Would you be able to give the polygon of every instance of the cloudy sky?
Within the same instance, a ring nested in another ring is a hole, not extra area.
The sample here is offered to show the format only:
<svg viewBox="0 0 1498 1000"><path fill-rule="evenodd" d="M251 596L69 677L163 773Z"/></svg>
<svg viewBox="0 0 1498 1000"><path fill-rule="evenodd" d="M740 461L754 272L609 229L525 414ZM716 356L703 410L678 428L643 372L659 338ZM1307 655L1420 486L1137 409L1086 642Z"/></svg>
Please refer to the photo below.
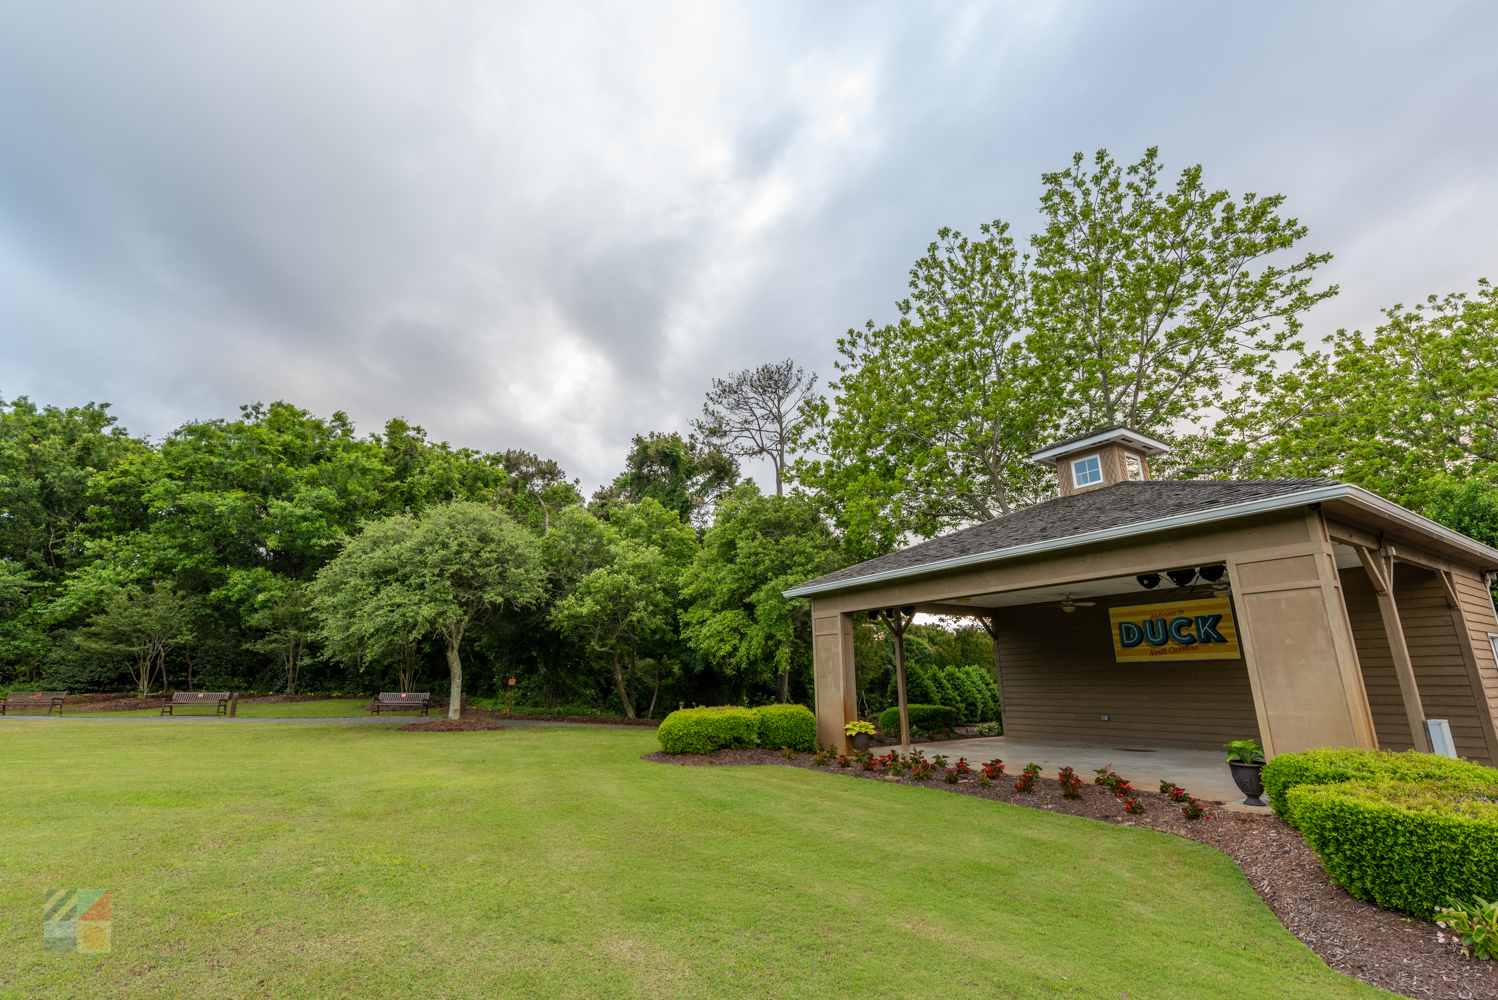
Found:
<svg viewBox="0 0 1498 1000"><path fill-rule="evenodd" d="M873 3L618 4L260 0L256 2L0 2L0 396L61 404L108 400L131 431L159 437L187 419L234 415L243 402L285 399L324 415L343 408L367 431L398 414L455 443L490 450L521 446L557 459L589 489L614 475L634 432L686 429L712 376L790 356L827 377L840 332L867 319L889 320L911 263L942 224L967 229L999 216L1031 232L1041 173L1103 146L1129 162L1156 144L1171 171L1199 162L1213 187L1288 195L1287 211L1311 226L1307 248L1336 254L1324 275L1342 294L1311 314L1311 333L1376 324L1379 307L1498 278L1498 4Z"/></svg>

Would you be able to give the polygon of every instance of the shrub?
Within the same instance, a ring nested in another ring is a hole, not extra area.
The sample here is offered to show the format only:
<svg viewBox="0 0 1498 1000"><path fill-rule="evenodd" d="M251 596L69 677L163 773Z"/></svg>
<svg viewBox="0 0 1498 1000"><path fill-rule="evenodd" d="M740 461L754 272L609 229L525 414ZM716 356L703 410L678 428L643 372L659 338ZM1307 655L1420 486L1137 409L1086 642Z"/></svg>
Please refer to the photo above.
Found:
<svg viewBox="0 0 1498 1000"><path fill-rule="evenodd" d="M1463 956L1473 956L1482 960L1498 959L1498 903L1478 898L1469 903L1454 901L1450 908L1438 908L1441 918L1438 925L1452 932L1454 940L1461 945ZM1444 934L1438 934L1438 939L1444 943L1446 939Z"/></svg>
<svg viewBox="0 0 1498 1000"><path fill-rule="evenodd" d="M1137 798L1129 797L1124 802L1125 811L1130 814L1142 814L1144 811L1143 805L1138 802Z"/></svg>
<svg viewBox="0 0 1498 1000"><path fill-rule="evenodd" d="M946 706L929 704L910 704L906 705L913 734L917 728L934 732L954 727L957 723L956 712ZM885 709L879 716L879 729L887 733L899 734L899 715L898 706Z"/></svg>
<svg viewBox="0 0 1498 1000"><path fill-rule="evenodd" d="M1291 789L1304 785L1319 785L1355 781L1386 781L1407 782L1428 780L1498 783L1498 770L1438 755L1412 751L1398 752L1349 748L1345 749L1322 749L1278 755L1263 768L1261 776L1274 810L1293 826L1299 826L1289 794Z"/></svg>
<svg viewBox="0 0 1498 1000"><path fill-rule="evenodd" d="M1071 767L1063 767L1058 774L1064 797L1071 799L1079 799L1081 795L1082 780Z"/></svg>
<svg viewBox="0 0 1498 1000"><path fill-rule="evenodd" d="M685 709L670 713L657 729L658 737L664 752L704 754L727 748L747 748L756 746L759 734L759 715L753 710L732 706Z"/></svg>
<svg viewBox="0 0 1498 1000"><path fill-rule="evenodd" d="M985 718L985 699L981 690L974 686L963 668L953 666L944 669L943 676L962 702L961 714L963 721L978 722Z"/></svg>
<svg viewBox="0 0 1498 1000"><path fill-rule="evenodd" d="M1292 787L1287 796L1298 825L1333 880L1354 896L1428 919L1437 907L1448 905L1453 898L1498 897L1498 784L1456 781L1392 782L1342 782L1326 785Z"/></svg>
<svg viewBox="0 0 1498 1000"><path fill-rule="evenodd" d="M805 706L797 704L772 704L759 707L753 710L758 717L758 735L760 745L774 748L785 747L799 751L813 751L816 746L816 716Z"/></svg>
<svg viewBox="0 0 1498 1000"><path fill-rule="evenodd" d="M997 700L984 681L984 672L981 667L969 665L957 669L976 696L979 707L978 721L983 722L994 720L997 715Z"/></svg>

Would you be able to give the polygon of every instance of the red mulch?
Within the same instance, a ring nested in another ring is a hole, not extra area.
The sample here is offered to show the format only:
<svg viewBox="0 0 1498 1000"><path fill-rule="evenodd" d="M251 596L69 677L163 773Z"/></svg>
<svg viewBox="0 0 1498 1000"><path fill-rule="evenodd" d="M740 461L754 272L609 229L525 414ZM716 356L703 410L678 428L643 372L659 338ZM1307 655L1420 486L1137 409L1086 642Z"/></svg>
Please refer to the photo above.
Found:
<svg viewBox="0 0 1498 1000"><path fill-rule="evenodd" d="M644 755L646 760L688 766L758 765L793 766L883 782L912 785L1174 834L1222 851L1233 860L1281 923L1335 970L1376 987L1410 997L1461 1000L1498 997L1498 962L1463 959L1455 946L1437 942L1435 923L1406 917L1355 898L1333 884L1316 856L1299 832L1274 815L1216 809L1208 802L1209 816L1195 821L1184 820L1180 806L1156 791L1139 789L1135 795L1146 811L1139 815L1127 815L1111 790L1091 784L1084 785L1080 800L1066 800L1056 779L1038 778L1033 794L1015 792L1013 774L983 789L976 772L951 785L939 777L924 781L879 775L854 767L817 767L808 753L787 761L776 750L723 750L710 755L672 755L661 752Z"/></svg>
<svg viewBox="0 0 1498 1000"><path fill-rule="evenodd" d="M167 698L160 694L144 698L133 695L108 694L104 695L69 695L65 700L64 704L86 706L85 710L91 712L130 711L145 709L159 709ZM242 696L238 699L240 704L276 704L328 700L325 696L313 695L287 695L281 694L255 697Z"/></svg>
<svg viewBox="0 0 1498 1000"><path fill-rule="evenodd" d="M465 715L493 719L501 719L512 718L516 721L539 721L613 725L655 728L660 725L660 720L646 719L629 719L624 717L608 716L550 715L526 715L516 714L508 717L502 710L489 710L470 705L464 708ZM445 712L447 702L443 700L440 704ZM440 703L434 700L433 705L434 711Z"/></svg>
<svg viewBox="0 0 1498 1000"><path fill-rule="evenodd" d="M461 719L440 719L406 724L398 727L397 731L404 732L465 732L502 730L507 728L489 719L465 718Z"/></svg>

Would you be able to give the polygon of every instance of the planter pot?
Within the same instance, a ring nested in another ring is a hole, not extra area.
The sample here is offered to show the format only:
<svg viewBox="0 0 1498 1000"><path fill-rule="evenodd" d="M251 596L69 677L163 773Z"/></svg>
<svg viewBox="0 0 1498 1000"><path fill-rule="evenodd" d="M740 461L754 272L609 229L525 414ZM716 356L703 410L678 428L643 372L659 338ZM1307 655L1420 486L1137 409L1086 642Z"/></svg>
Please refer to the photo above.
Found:
<svg viewBox="0 0 1498 1000"><path fill-rule="evenodd" d="M872 737L867 733L859 733L851 736L850 741L852 746L855 750L862 751L868 749Z"/></svg>
<svg viewBox="0 0 1498 1000"><path fill-rule="evenodd" d="M1261 798L1264 788L1261 778L1261 771L1264 766L1263 762L1249 764L1236 761L1229 761L1233 778L1239 788L1247 797L1244 801L1244 805L1261 806L1266 805Z"/></svg>

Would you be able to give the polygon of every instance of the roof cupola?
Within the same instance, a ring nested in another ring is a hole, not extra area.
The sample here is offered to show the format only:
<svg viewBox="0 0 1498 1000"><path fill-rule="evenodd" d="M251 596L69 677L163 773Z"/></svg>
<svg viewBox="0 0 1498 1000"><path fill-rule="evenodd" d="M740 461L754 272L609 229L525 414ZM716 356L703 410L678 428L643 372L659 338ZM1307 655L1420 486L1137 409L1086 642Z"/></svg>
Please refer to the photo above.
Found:
<svg viewBox="0 0 1498 1000"><path fill-rule="evenodd" d="M1144 481L1150 479L1149 460L1166 454L1172 449L1164 442L1126 427L1110 426L1055 443L1029 454L1030 460L1057 468L1060 495L1066 496L1082 491L1106 487L1125 481Z"/></svg>

